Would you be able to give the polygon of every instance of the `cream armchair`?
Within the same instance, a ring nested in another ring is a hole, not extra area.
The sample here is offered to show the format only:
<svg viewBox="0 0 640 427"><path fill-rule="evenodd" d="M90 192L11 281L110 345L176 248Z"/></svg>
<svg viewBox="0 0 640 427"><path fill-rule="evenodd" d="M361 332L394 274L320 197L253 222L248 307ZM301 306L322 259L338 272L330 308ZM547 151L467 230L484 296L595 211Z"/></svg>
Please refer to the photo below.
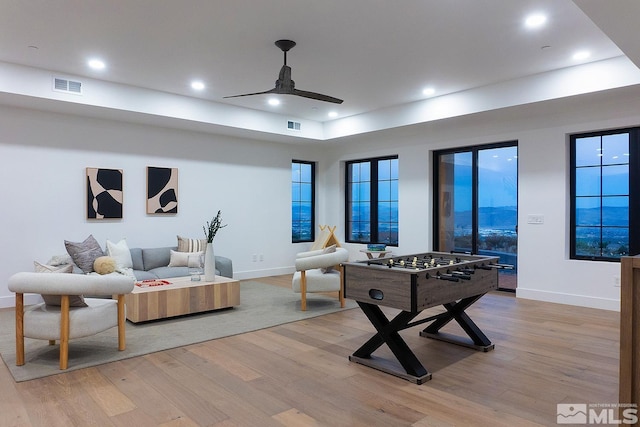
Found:
<svg viewBox="0 0 640 427"><path fill-rule="evenodd" d="M296 272L293 277L292 282L292 288L294 292L301 293L301 310L306 312L306 292L333 292L338 291L340 304L341 308L345 306L344 297L344 288L341 263L348 261L349 254L346 249L338 247L334 252L327 253L322 249L299 253L295 261Z"/></svg>
<svg viewBox="0 0 640 427"><path fill-rule="evenodd" d="M60 370L68 369L68 343L70 339L79 338L96 334L118 325L118 350L124 350L126 345L125 334L125 310L124 295L131 292L134 286L133 278L116 274L103 275L105 276L56 273L39 273L21 272L10 277L8 287L16 296L16 365L20 366L25 364L24 337L47 340L52 346L56 340L60 340ZM24 307L24 293L60 295L60 306L47 305L43 303ZM84 298L87 307L69 307L69 295L117 296L118 299Z"/></svg>

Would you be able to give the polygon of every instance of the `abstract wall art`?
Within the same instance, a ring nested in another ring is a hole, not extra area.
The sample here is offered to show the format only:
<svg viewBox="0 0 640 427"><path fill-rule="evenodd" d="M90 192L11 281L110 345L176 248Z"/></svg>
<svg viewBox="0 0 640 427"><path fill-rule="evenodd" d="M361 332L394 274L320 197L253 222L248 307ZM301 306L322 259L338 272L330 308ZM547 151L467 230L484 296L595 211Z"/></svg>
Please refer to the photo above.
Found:
<svg viewBox="0 0 640 427"><path fill-rule="evenodd" d="M176 214L178 211L178 168L147 167L147 214Z"/></svg>
<svg viewBox="0 0 640 427"><path fill-rule="evenodd" d="M123 171L119 169L86 168L87 196L87 219L122 219L123 215Z"/></svg>

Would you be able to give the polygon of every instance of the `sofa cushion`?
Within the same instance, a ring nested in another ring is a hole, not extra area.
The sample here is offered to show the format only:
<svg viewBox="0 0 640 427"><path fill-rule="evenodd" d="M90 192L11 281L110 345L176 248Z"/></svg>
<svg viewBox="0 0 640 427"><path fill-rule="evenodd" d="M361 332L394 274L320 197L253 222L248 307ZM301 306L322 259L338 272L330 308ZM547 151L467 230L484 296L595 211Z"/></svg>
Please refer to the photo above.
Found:
<svg viewBox="0 0 640 427"><path fill-rule="evenodd" d="M325 292L340 291L340 273L336 270L326 273L322 273L320 269L313 269L309 270L306 270L307 288L307 292ZM300 270L294 273L292 280L292 288L294 292L299 293L301 292L301 275Z"/></svg>
<svg viewBox="0 0 640 427"><path fill-rule="evenodd" d="M148 280L157 279L158 277L152 272L150 272L142 270L133 270L133 273L137 281Z"/></svg>
<svg viewBox="0 0 640 427"><path fill-rule="evenodd" d="M97 299L87 298L84 309L76 307L70 308L70 317L74 320L70 322L69 333L69 339L85 337L101 332L117 325L117 301L110 299ZM39 339L60 339L60 307L53 307L42 304L38 304L27 307L24 314L24 336Z"/></svg>
<svg viewBox="0 0 640 427"><path fill-rule="evenodd" d="M142 249L140 248L130 248L130 250L132 261L132 266L133 270L144 270L144 267L142 253Z"/></svg>
<svg viewBox="0 0 640 427"><path fill-rule="evenodd" d="M105 255L99 244L91 234L82 242L72 242L65 240L65 246L74 263L85 273L91 273L93 270L93 264L96 258Z"/></svg>
<svg viewBox="0 0 640 427"><path fill-rule="evenodd" d="M158 248L148 248L142 249L142 256L143 260L144 270L148 271L160 267L166 267L170 262L170 250L174 249L175 251L176 247L162 247Z"/></svg>
<svg viewBox="0 0 640 427"><path fill-rule="evenodd" d="M165 279L175 277L188 276L189 272L188 267L170 267L167 266L163 267L158 267L151 270L149 272L155 275L159 279Z"/></svg>

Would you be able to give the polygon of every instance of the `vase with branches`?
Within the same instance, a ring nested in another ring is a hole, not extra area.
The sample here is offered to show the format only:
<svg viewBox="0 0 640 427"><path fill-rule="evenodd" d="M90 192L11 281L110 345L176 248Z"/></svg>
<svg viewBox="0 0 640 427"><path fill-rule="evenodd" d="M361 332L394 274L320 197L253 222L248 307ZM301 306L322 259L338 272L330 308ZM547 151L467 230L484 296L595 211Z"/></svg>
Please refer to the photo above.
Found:
<svg viewBox="0 0 640 427"><path fill-rule="evenodd" d="M216 235L220 228L223 228L227 226L227 224L222 225L221 215L221 211L219 210L216 215L211 221L207 221L206 226L202 226L208 243L212 243Z"/></svg>
<svg viewBox="0 0 640 427"><path fill-rule="evenodd" d="M228 224L222 224L221 215L221 211L219 210L216 216L212 218L212 220L207 222L203 229L207 242L206 249L204 255L205 259L204 266L205 280L210 281L215 281L215 258L213 248L213 241L219 229L226 227Z"/></svg>

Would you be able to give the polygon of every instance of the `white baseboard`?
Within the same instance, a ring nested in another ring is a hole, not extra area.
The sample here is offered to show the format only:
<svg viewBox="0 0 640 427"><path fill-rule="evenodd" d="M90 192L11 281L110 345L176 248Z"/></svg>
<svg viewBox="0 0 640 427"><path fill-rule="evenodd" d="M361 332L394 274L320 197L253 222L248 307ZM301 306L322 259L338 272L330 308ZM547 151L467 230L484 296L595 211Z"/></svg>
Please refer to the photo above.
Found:
<svg viewBox="0 0 640 427"><path fill-rule="evenodd" d="M274 276L288 274L293 274L295 271L295 267L291 266L292 267L280 267L267 269L255 270L239 271L234 271L233 275L235 280L242 280L257 279L255 278Z"/></svg>
<svg viewBox="0 0 640 427"><path fill-rule="evenodd" d="M11 307L11 308L15 307L15 295L0 297L0 308L7 308ZM30 305L39 303L43 301L40 295L36 294L25 294L24 297L24 305Z"/></svg>
<svg viewBox="0 0 640 427"><path fill-rule="evenodd" d="M598 298L589 296L560 293L522 288L518 287L516 290L516 297L521 298L570 305L616 311L620 311L620 301L615 299Z"/></svg>

